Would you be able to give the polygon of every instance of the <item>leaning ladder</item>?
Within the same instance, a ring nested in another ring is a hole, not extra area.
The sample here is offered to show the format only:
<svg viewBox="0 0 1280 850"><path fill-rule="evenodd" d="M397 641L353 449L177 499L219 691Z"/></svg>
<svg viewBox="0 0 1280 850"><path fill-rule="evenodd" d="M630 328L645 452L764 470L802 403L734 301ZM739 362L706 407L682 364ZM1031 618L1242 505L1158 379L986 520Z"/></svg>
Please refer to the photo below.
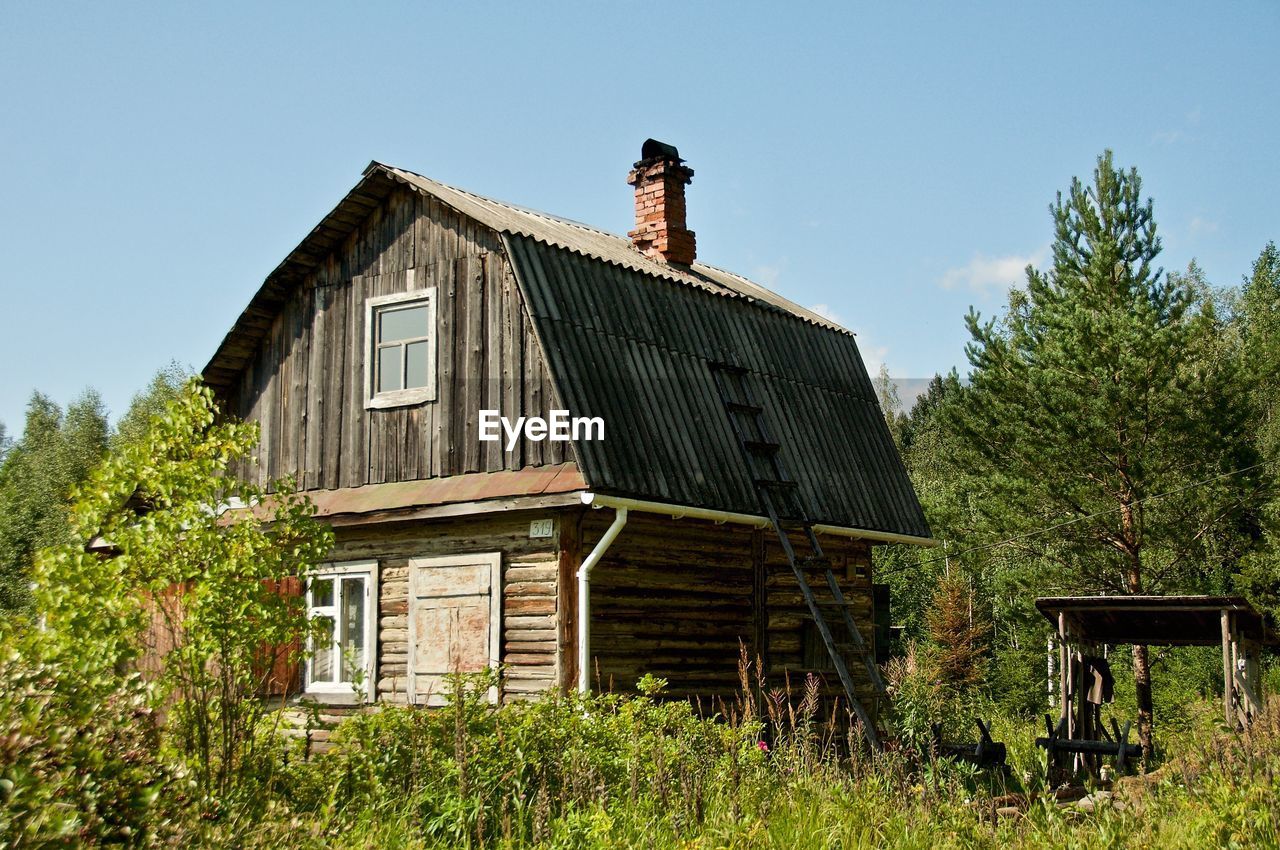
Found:
<svg viewBox="0 0 1280 850"><path fill-rule="evenodd" d="M800 499L796 498L797 483L787 475L780 457L780 444L770 434L763 417L764 410L751 395L744 368L726 364L712 364L712 375L762 505L775 532L845 692L849 704L859 719L868 744L875 749L881 748L875 724L856 694L852 677L822 609L806 576L805 567L821 567L835 607L840 611L856 655L860 656L878 697L885 698L886 690L873 654L862 637L831 567L831 562L824 553ZM786 517L790 524L803 530L810 553L800 561L781 517L780 506L785 506L789 496L792 503Z"/></svg>

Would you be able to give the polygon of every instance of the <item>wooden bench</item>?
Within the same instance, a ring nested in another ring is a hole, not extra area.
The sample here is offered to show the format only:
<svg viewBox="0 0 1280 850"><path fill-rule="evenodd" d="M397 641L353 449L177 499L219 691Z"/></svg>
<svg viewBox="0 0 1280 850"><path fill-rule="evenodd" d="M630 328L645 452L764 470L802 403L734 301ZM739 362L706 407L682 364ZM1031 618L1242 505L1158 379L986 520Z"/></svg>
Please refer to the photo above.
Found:
<svg viewBox="0 0 1280 850"><path fill-rule="evenodd" d="M1121 729L1112 717L1111 724L1114 737L1108 736L1103 725L1097 726L1104 736L1102 740L1090 739L1074 739L1065 737L1066 721L1063 717L1055 727L1050 716L1045 716L1047 737L1037 738L1035 743L1046 750L1049 770L1065 767L1065 755L1079 755L1091 757L1094 762L1099 757L1114 757L1116 769L1122 773L1126 772L1131 761L1143 757L1143 748L1141 744L1132 744L1127 741L1132 723L1127 720Z"/></svg>

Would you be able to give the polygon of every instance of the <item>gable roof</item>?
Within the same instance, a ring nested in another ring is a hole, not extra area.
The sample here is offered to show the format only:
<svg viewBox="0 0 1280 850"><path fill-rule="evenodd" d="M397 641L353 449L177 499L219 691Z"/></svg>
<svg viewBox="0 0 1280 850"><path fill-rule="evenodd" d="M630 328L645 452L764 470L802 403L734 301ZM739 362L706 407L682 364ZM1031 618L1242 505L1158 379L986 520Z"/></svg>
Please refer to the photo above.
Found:
<svg viewBox="0 0 1280 850"><path fill-rule="evenodd" d="M405 185L435 199L503 235L525 236L609 263L727 296L751 299L791 313L817 325L848 334L845 328L743 277L701 262L684 271L650 259L632 248L627 238L565 219L488 198L447 185L418 174L373 161L364 171L361 181L312 230L266 278L204 369L204 379L216 390L227 389L246 364L295 284L316 268L399 185Z"/></svg>
<svg viewBox="0 0 1280 850"><path fill-rule="evenodd" d="M757 513L761 508L723 407L712 382L710 363L744 367L753 395L767 408L766 421L782 445L781 460L800 483L797 494L811 520L848 527L928 538L929 529L887 428L851 332L745 278L700 262L683 269L652 260L632 248L628 239L575 222L472 194L414 173L373 162L360 182L269 276L203 371L214 390L229 389L294 286L317 267L399 184L433 198L499 233L502 237L560 398L575 416L604 416L607 430L605 441L578 441L574 446L583 477L591 488L619 495L736 512Z"/></svg>

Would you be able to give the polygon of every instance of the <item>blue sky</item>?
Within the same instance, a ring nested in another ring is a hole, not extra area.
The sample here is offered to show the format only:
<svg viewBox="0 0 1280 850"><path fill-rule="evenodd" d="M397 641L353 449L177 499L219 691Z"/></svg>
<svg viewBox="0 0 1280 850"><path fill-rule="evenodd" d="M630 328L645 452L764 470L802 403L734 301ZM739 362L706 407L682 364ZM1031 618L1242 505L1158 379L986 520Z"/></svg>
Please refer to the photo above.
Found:
<svg viewBox="0 0 1280 850"><path fill-rule="evenodd" d="M541 8L541 4L59 4L8 1L0 30L0 359L0 421L18 431L27 399L37 387L64 404L86 386L99 388L114 414L170 359L201 368L262 279L377 158L494 197L625 233L633 210L625 175L646 136L674 143L696 171L687 204L701 259L753 277L855 329L871 368L883 360L895 376L918 378L964 364L962 317L971 304L991 314L1027 262L1043 263L1051 233L1047 206L1073 175L1087 176L1104 147L1141 171L1163 233L1167 269L1197 259L1215 284L1235 285L1268 240L1280 238L1280 107L1280 3L893 4L599 3Z"/></svg>

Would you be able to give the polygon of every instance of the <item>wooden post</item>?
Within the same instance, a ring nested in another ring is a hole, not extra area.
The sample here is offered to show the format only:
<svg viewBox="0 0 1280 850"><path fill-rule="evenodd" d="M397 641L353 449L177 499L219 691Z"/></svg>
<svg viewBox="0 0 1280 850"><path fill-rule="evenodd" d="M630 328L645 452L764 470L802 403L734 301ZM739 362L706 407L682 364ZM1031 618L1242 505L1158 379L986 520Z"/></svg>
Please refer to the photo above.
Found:
<svg viewBox="0 0 1280 850"><path fill-rule="evenodd" d="M1059 671L1060 720L1069 720L1069 676L1070 660L1065 617L1065 612L1060 611L1058 617Z"/></svg>
<svg viewBox="0 0 1280 850"><path fill-rule="evenodd" d="M1046 686L1048 702L1051 706L1054 694L1056 673L1055 668L1055 655L1056 651L1055 640L1055 636L1051 633L1047 640L1047 671Z"/></svg>
<svg viewBox="0 0 1280 850"><path fill-rule="evenodd" d="M1221 612L1221 627L1222 655L1224 679L1223 694L1223 716L1226 723L1231 724L1233 679L1233 672L1231 668L1231 661L1229 612L1224 608Z"/></svg>
<svg viewBox="0 0 1280 850"><path fill-rule="evenodd" d="M581 544L582 525L585 515L585 510L566 511L560 516L559 527L560 534L557 579L557 640L558 684L561 690L567 692L575 687L578 679L577 630L578 585L576 575L582 559Z"/></svg>
<svg viewBox="0 0 1280 850"><path fill-rule="evenodd" d="M751 532L752 608L752 642L751 651L754 657L748 660L752 662L758 661L762 667L766 667L769 654L768 639L768 574L766 566L766 543L763 529L755 528ZM760 669L758 675L765 676L770 672L766 669Z"/></svg>
<svg viewBox="0 0 1280 850"><path fill-rule="evenodd" d="M1261 652L1261 644L1256 644L1250 641L1245 643L1246 671L1246 679L1253 689L1258 702L1257 708L1260 714L1265 708L1266 696L1260 674L1259 659Z"/></svg>

